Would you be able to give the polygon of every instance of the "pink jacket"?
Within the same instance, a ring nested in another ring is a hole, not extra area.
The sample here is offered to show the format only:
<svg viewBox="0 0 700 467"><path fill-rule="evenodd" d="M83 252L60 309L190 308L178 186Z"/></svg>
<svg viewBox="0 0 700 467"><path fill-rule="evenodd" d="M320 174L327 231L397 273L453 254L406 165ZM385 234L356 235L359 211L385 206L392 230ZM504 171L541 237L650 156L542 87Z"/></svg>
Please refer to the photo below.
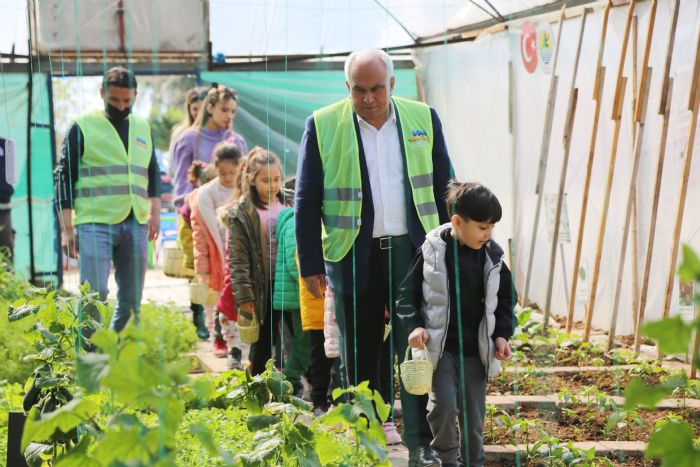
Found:
<svg viewBox="0 0 700 467"><path fill-rule="evenodd" d="M197 274L209 274L209 288L220 292L224 286L224 263L216 243L208 229L203 219L197 202L191 202L191 221L193 233L194 261L194 269Z"/></svg>

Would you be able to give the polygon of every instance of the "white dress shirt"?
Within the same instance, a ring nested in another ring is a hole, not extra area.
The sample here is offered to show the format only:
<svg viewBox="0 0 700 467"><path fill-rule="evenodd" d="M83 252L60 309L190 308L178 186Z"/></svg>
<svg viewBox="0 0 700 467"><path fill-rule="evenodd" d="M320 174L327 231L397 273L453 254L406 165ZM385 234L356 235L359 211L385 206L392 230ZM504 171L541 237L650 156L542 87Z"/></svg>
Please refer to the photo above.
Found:
<svg viewBox="0 0 700 467"><path fill-rule="evenodd" d="M404 166L400 143L396 117L393 105L389 103L391 111L388 119L379 130L364 120L358 114L358 121L369 177L374 209L373 238L408 234L404 179Z"/></svg>

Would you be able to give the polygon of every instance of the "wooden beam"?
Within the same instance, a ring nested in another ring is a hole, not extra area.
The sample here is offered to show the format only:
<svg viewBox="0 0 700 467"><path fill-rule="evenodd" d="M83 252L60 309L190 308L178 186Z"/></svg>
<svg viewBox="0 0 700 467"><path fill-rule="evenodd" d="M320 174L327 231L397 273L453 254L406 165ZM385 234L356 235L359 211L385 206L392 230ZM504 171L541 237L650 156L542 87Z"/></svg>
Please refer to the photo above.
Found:
<svg viewBox="0 0 700 467"><path fill-rule="evenodd" d="M611 118L614 122L613 136L603 208L601 216L595 260L585 324L583 341L587 343L590 339L592 320L595 309L595 303L600 270L600 266L609 206L620 134L622 109L627 80L623 75L633 13L637 0L632 0L628 9L620 56Z"/></svg>
<svg viewBox="0 0 700 467"><path fill-rule="evenodd" d="M654 247L656 226L662 178L664 167L666 147L670 117L670 112L673 84L673 80L670 76L670 68L673 55L680 4L680 0L675 0L667 46L665 66L660 98L660 105L657 113L663 116L662 128L657 160L657 165L652 205L649 231L640 292L639 306L636 319L634 347L638 353L641 344L640 329L639 323L644 320Z"/></svg>
<svg viewBox="0 0 700 467"><path fill-rule="evenodd" d="M670 253L668 274L663 307L663 317L667 318L670 312L670 305L675 278L679 244L691 165L695 140L695 136L698 122L698 107L700 103L700 93L697 88L700 86L700 29L697 35L695 56L692 79L690 88L688 108L691 112L690 122L684 154L684 163L682 175L680 183L680 191L677 204L673 235L672 236L672 245Z"/></svg>
<svg viewBox="0 0 700 467"><path fill-rule="evenodd" d="M633 114L633 120L636 127L633 149L633 162L625 214L625 221L623 225L623 235L619 258L616 285L614 295L608 339L608 350L614 349L614 341L618 316L621 287L623 279L630 226L630 221L636 196L637 186L637 179L640 161L649 91L652 69L648 65L655 24L657 5L657 0L652 0L649 12L649 21L648 25L640 79L638 88L640 93L636 102Z"/></svg>
<svg viewBox="0 0 700 467"><path fill-rule="evenodd" d="M565 126L562 140L564 156L562 162L557 199L557 203L554 221L554 228L550 251L549 276L548 276L546 300L544 311L544 316L543 331L546 336L551 309L552 289L557 252L557 245L559 242L559 233L562 208L566 179L566 175L568 168L571 142L572 136L578 97L578 89L576 86L576 82L587 15L589 10L585 8L580 25L573 71L571 85L569 93L569 102ZM568 286L565 281L564 287Z"/></svg>
<svg viewBox="0 0 700 467"><path fill-rule="evenodd" d="M567 333L572 331L576 298L576 291L579 273L583 236L586 218L588 199L592 174L592 168L594 160L600 113L602 108L602 99L604 83L605 67L602 66L602 61L605 44L606 34L611 6L611 2L608 1L603 14L601 35L598 52L593 92L593 99L595 102L594 116L589 145L586 173L583 191L582 203L580 213L579 224L572 275L572 280L566 327Z"/></svg>
<svg viewBox="0 0 700 467"><path fill-rule="evenodd" d="M544 182L546 175L547 163L553 118L558 82L557 67L563 23L565 19L565 15L566 5L563 5L560 12L559 26L556 41L556 45L547 103L540 155L538 175L535 191L538 196L537 200L537 204L533 226L526 277L524 292L522 302L523 306L527 306L529 299L529 287L531 279L531 274L542 203Z"/></svg>

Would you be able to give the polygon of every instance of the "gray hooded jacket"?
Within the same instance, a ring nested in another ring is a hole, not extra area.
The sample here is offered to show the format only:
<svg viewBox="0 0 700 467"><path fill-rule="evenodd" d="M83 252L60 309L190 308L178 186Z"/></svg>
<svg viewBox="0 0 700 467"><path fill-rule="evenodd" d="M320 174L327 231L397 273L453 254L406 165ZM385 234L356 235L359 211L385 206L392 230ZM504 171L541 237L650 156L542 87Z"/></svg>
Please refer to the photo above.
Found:
<svg viewBox="0 0 700 467"><path fill-rule="evenodd" d="M450 294L449 278L445 258L447 245L440 235L447 229L451 229L451 223L446 223L428 233L425 241L421 248L423 258L422 273L422 299L420 305L420 313L429 336L427 346L432 363L436 366L444 350L450 318ZM478 338L479 355L484 366L488 377L495 377L500 371L500 362L495 359L495 348L492 338L496 323L495 311L498 305L498 295L500 284L500 275L503 264L503 250L495 241L491 240L485 245L486 250L484 272L484 315L479 325ZM400 311L403 305L400 297L397 305Z"/></svg>

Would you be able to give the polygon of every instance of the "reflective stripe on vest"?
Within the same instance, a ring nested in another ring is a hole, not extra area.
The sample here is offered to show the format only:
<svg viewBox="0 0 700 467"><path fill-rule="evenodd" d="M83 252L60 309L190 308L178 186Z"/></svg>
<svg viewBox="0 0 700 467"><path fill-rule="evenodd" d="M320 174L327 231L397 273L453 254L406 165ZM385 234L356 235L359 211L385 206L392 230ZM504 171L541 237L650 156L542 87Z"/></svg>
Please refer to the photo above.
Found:
<svg viewBox="0 0 700 467"><path fill-rule="evenodd" d="M324 257L327 261L338 262L348 253L358 234L361 225L362 187L359 157L358 135L355 130L352 106L349 99L345 99L313 112L318 145L324 174L323 213L323 228L322 237ZM433 191L433 178L432 155L433 133L431 113L427 105L393 96L401 128L402 144L413 200L418 217L426 233L438 226L439 222Z"/></svg>
<svg viewBox="0 0 700 467"><path fill-rule="evenodd" d="M153 149L149 125L146 120L131 114L129 118L128 150L125 149L121 138L112 124L101 111L93 111L78 118L77 122L84 138L84 152L80 160L79 177L74 189L75 203L75 224L94 223L115 224L124 220L133 211L136 221L143 224L147 221L149 208L148 195L148 170Z"/></svg>

